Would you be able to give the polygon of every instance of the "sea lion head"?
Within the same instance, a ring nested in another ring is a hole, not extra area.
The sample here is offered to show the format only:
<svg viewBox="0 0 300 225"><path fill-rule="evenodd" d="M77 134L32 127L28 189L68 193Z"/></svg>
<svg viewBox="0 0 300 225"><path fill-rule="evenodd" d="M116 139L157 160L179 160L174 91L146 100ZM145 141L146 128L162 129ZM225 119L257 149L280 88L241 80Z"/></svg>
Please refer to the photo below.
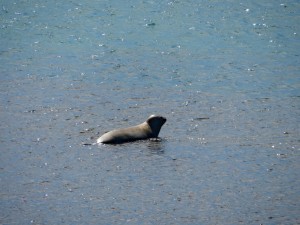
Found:
<svg viewBox="0 0 300 225"><path fill-rule="evenodd" d="M161 128L166 121L166 118L161 116L153 115L151 115L147 120L146 122L150 127L152 131L153 138L157 138Z"/></svg>

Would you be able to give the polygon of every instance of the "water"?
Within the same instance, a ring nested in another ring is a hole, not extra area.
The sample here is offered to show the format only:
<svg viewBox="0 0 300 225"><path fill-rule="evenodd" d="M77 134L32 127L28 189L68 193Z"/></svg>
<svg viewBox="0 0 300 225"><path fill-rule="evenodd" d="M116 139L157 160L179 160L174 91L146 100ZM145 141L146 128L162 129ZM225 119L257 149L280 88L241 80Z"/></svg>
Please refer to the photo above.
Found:
<svg viewBox="0 0 300 225"><path fill-rule="evenodd" d="M1 1L0 83L1 201L0 224L296 224L300 224L299 187L299 132L300 92L299 88L300 6L298 1L275 2L271 1L248 2L224 1L68 1ZM91 145L102 133L111 129L138 124L154 113L164 115L168 120L161 130L161 142L143 141L116 146Z"/></svg>

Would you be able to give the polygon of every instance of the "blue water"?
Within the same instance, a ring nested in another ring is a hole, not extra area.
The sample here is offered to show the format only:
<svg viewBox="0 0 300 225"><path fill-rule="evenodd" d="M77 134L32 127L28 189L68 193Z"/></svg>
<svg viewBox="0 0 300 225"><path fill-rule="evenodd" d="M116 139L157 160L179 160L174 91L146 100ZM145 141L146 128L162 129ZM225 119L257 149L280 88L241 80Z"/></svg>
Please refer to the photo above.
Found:
<svg viewBox="0 0 300 225"><path fill-rule="evenodd" d="M300 224L299 188L300 112L300 3L296 1L170 1L144 1L140 0L120 1L101 0L87 1L14 1L2 0L0 4L0 142L1 146L0 165L1 196L0 203L0 224ZM139 124L153 114L160 114L168 119L160 132L161 142L143 141L115 146L93 145L97 137L111 129Z"/></svg>

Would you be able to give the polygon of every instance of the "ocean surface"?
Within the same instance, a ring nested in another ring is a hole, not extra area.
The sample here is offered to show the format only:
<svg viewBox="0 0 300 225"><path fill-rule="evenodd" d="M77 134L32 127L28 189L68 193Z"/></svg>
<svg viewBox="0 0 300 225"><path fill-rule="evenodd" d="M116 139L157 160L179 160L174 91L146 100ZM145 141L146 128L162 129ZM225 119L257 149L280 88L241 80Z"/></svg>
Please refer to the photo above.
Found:
<svg viewBox="0 0 300 225"><path fill-rule="evenodd" d="M257 1L137 0L119 1L113 0L0 0L0 195L0 225L21 224L135 224L218 224L222 225L241 224L300 224L300 21L300 2L296 0L277 1L265 0ZM117 128L132 126L144 122L153 113L168 118L160 133L161 141L141 141L117 145L96 145L95 140L104 132Z"/></svg>

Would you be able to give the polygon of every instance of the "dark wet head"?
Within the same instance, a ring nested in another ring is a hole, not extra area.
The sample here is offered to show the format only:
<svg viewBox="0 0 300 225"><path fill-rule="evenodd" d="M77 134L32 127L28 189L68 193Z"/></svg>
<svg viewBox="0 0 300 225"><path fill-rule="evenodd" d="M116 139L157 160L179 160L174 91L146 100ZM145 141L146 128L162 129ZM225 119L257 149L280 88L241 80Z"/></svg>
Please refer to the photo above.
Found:
<svg viewBox="0 0 300 225"><path fill-rule="evenodd" d="M154 137L158 137L158 135L160 131L161 128L166 121L166 118L161 116L153 115L152 115L146 120L148 121L146 121L151 128L153 136Z"/></svg>

